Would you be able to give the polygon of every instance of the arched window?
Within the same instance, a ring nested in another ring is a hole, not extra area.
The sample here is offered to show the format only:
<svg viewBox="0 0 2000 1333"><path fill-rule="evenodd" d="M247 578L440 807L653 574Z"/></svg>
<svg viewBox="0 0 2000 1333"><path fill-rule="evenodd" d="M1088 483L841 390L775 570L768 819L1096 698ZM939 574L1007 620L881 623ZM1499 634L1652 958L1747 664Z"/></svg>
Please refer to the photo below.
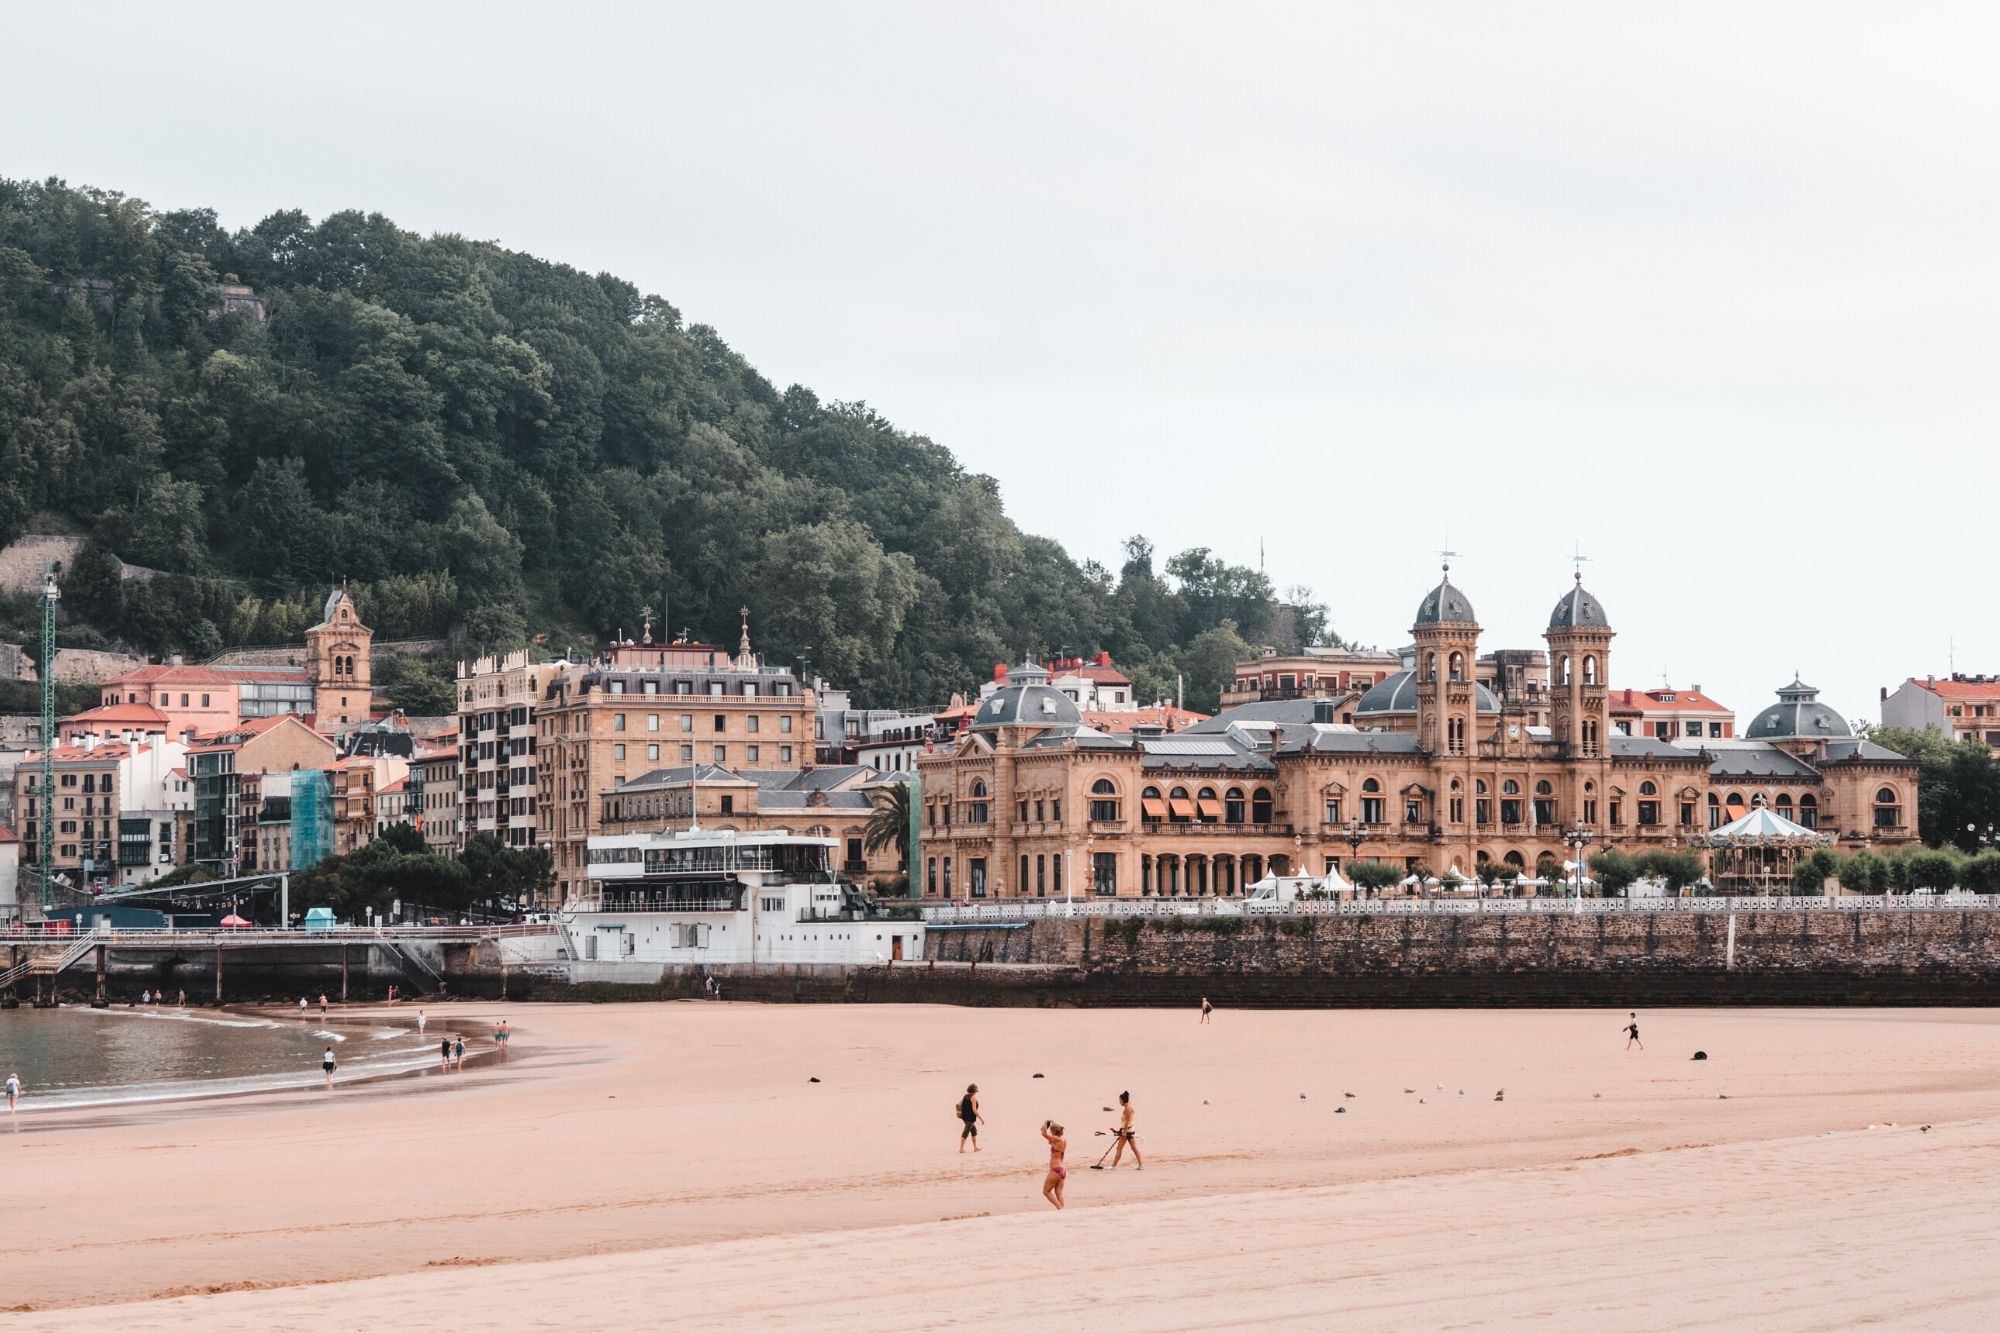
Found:
<svg viewBox="0 0 2000 1333"><path fill-rule="evenodd" d="M1797 822L1807 828L1818 829L1818 803L1815 796L1810 793L1800 796Z"/></svg>
<svg viewBox="0 0 2000 1333"><path fill-rule="evenodd" d="M1485 795L1488 791L1488 787L1484 779L1475 779L1475 790L1476 794Z"/></svg>
<svg viewBox="0 0 2000 1333"><path fill-rule="evenodd" d="M1434 682L1437 678L1437 655L1434 651L1426 654L1426 677Z"/></svg>
<svg viewBox="0 0 2000 1333"><path fill-rule="evenodd" d="M1548 796L1553 794L1553 789L1551 784L1546 780L1541 780L1536 783L1535 792L1537 796Z"/></svg>
<svg viewBox="0 0 2000 1333"><path fill-rule="evenodd" d="M975 779L971 786L970 793L973 798L982 798L988 796L988 788L982 779Z"/></svg>
<svg viewBox="0 0 2000 1333"><path fill-rule="evenodd" d="M1146 822L1158 822L1166 817L1167 811L1165 803L1158 788L1153 786L1147 786L1142 791L1141 797L1142 805L1142 819Z"/></svg>
<svg viewBox="0 0 2000 1333"><path fill-rule="evenodd" d="M1520 791L1520 787L1517 781L1510 779L1506 779L1502 785L1502 795L1518 795Z"/></svg>
<svg viewBox="0 0 2000 1333"><path fill-rule="evenodd" d="M1790 793L1780 792L1774 802L1774 807L1777 814L1784 818L1793 819L1793 801Z"/></svg>
<svg viewBox="0 0 2000 1333"><path fill-rule="evenodd" d="M1196 820L1200 823L1210 824L1219 822L1222 811L1215 789L1204 785L1196 794Z"/></svg>
<svg viewBox="0 0 2000 1333"><path fill-rule="evenodd" d="M1655 783L1649 780L1641 783L1639 791L1642 796L1652 796L1657 795L1657 787Z"/></svg>
<svg viewBox="0 0 2000 1333"><path fill-rule="evenodd" d="M1583 683L1588 686L1597 684L1597 659L1592 655L1588 655L1584 658L1583 669Z"/></svg>
<svg viewBox="0 0 2000 1333"><path fill-rule="evenodd" d="M1719 797L1712 791L1707 795L1708 818L1708 827L1712 829L1719 827L1724 822L1722 807Z"/></svg>
<svg viewBox="0 0 2000 1333"><path fill-rule="evenodd" d="M1895 829L1901 826L1900 804L1895 789L1886 786L1879 789L1875 795L1874 814L1874 826L1878 829Z"/></svg>
<svg viewBox="0 0 2000 1333"><path fill-rule="evenodd" d="M1182 786L1176 786L1169 791L1168 800L1169 821L1173 823L1188 823L1193 821L1195 811L1188 789Z"/></svg>
<svg viewBox="0 0 2000 1333"><path fill-rule="evenodd" d="M1561 657L1558 678L1558 684L1566 685L1570 684L1571 670L1571 658L1566 654Z"/></svg>
<svg viewBox="0 0 2000 1333"><path fill-rule="evenodd" d="M1372 777L1364 780L1362 787L1363 793L1378 793L1381 789L1379 781Z"/></svg>
<svg viewBox="0 0 2000 1333"><path fill-rule="evenodd" d="M1517 869L1523 868L1526 864L1522 853L1517 850L1509 850L1504 857L1505 863Z"/></svg>
<svg viewBox="0 0 2000 1333"><path fill-rule="evenodd" d="M1455 651L1450 654L1449 661L1450 680L1454 682L1463 681L1464 677L1463 671L1464 661L1462 653Z"/></svg>
<svg viewBox="0 0 2000 1333"><path fill-rule="evenodd" d="M971 799L966 803L965 821L974 824L985 824L988 820L987 786L982 779L974 778L969 790Z"/></svg>
<svg viewBox="0 0 2000 1333"><path fill-rule="evenodd" d="M1094 822L1116 822L1120 817L1120 806L1116 785L1107 778L1100 778L1092 785L1089 818Z"/></svg>
<svg viewBox="0 0 2000 1333"><path fill-rule="evenodd" d="M1272 821L1273 809L1272 795L1268 788L1259 786L1252 793L1252 822L1256 824L1267 824Z"/></svg>
<svg viewBox="0 0 2000 1333"><path fill-rule="evenodd" d="M1245 822L1246 808L1245 792L1239 787L1231 787L1226 790L1224 801L1224 822L1231 824L1241 824Z"/></svg>

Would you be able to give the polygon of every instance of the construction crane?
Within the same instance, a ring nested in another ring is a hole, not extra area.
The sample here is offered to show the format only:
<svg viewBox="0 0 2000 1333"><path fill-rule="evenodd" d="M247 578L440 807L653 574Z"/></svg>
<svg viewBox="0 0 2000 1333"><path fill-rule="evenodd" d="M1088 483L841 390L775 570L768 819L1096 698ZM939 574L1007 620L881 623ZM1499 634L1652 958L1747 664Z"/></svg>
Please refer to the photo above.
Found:
<svg viewBox="0 0 2000 1333"><path fill-rule="evenodd" d="M39 836L37 849L39 901L44 918L53 904L54 804L54 750L56 741L54 715L55 651L55 605L60 597L56 565L52 562L47 571L41 600L42 628L40 669L41 681L41 754Z"/></svg>

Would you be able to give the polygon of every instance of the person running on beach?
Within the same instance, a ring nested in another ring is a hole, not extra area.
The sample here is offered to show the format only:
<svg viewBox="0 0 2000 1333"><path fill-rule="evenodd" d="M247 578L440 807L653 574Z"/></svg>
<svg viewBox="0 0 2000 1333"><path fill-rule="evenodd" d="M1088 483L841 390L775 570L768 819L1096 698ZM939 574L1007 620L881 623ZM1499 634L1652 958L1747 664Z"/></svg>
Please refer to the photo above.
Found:
<svg viewBox="0 0 2000 1333"><path fill-rule="evenodd" d="M329 1091L333 1085L333 1075L337 1064L333 1047L329 1045L324 1049L322 1062L325 1079L325 1086Z"/></svg>
<svg viewBox="0 0 2000 1333"><path fill-rule="evenodd" d="M974 1083L968 1085L966 1092L957 1105L957 1113L962 1125L959 1151L962 1155L966 1150L966 1141L970 1138L973 1152L981 1151L977 1142L978 1125L985 1122L977 1098L978 1086Z"/></svg>
<svg viewBox="0 0 2000 1333"><path fill-rule="evenodd" d="M1207 997L1203 995L1200 1006L1200 1024L1210 1024L1212 1011L1212 1006Z"/></svg>
<svg viewBox="0 0 2000 1333"><path fill-rule="evenodd" d="M5 1094L8 1112L11 1116L16 1113L18 1100L23 1089L17 1072L10 1072L5 1084Z"/></svg>
<svg viewBox="0 0 2000 1333"><path fill-rule="evenodd" d="M1131 1148L1137 1168L1143 1170L1143 1163L1137 1143L1134 1125L1134 1114L1129 1091L1120 1092L1119 1099L1122 1114L1120 1126L1115 1130L1115 1149L1110 1169L1115 1169L1121 1160L1127 1145Z"/></svg>
<svg viewBox="0 0 2000 1333"><path fill-rule="evenodd" d="M444 1072L449 1072L451 1068L451 1039L447 1037L442 1040L440 1049L442 1068Z"/></svg>
<svg viewBox="0 0 2000 1333"><path fill-rule="evenodd" d="M1063 1193L1067 1174L1065 1165L1066 1143L1063 1126L1046 1119L1040 1131L1050 1149L1050 1159L1042 1191L1044 1197L1059 1211L1065 1207Z"/></svg>
<svg viewBox="0 0 2000 1333"><path fill-rule="evenodd" d="M462 1036L456 1039L454 1050L454 1066L456 1070L462 1071L465 1050Z"/></svg>
<svg viewBox="0 0 2000 1333"><path fill-rule="evenodd" d="M1625 1030L1628 1036L1627 1045L1625 1049L1629 1051L1635 1044L1642 1052L1644 1048L1639 1036L1639 1030L1636 1020L1636 1013L1631 1013Z"/></svg>

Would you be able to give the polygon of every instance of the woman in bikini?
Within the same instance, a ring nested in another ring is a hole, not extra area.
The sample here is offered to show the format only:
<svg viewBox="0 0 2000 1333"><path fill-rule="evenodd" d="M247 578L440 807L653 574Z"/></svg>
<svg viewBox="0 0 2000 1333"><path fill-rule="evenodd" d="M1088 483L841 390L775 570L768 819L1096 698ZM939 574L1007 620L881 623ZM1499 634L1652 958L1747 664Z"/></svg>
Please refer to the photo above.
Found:
<svg viewBox="0 0 2000 1333"><path fill-rule="evenodd" d="M1045 1198L1059 1211L1065 1207L1063 1192L1067 1174L1064 1159L1066 1152L1066 1142L1062 1125L1046 1120L1040 1131L1050 1149L1050 1161L1042 1191Z"/></svg>

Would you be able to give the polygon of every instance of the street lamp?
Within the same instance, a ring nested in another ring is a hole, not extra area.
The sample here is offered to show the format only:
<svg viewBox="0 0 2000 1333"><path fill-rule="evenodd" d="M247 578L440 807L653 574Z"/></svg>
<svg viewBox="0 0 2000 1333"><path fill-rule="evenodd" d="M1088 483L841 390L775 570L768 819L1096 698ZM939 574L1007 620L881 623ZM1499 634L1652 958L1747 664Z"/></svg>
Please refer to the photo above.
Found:
<svg viewBox="0 0 2000 1333"><path fill-rule="evenodd" d="M1573 911L1580 915L1585 873L1584 849L1594 838L1592 831L1580 824L1564 833L1562 840L1572 850L1575 867L1575 897Z"/></svg>
<svg viewBox="0 0 2000 1333"><path fill-rule="evenodd" d="M1349 821L1344 839L1350 847L1350 869L1358 860L1358 849L1369 836L1367 830L1357 821Z"/></svg>
<svg viewBox="0 0 2000 1333"><path fill-rule="evenodd" d="M1996 841L1996 833L2000 831L2000 826L1990 822L1983 827L1983 831L1977 823L1968 823L1966 829L1970 840L1982 846L1990 846Z"/></svg>

